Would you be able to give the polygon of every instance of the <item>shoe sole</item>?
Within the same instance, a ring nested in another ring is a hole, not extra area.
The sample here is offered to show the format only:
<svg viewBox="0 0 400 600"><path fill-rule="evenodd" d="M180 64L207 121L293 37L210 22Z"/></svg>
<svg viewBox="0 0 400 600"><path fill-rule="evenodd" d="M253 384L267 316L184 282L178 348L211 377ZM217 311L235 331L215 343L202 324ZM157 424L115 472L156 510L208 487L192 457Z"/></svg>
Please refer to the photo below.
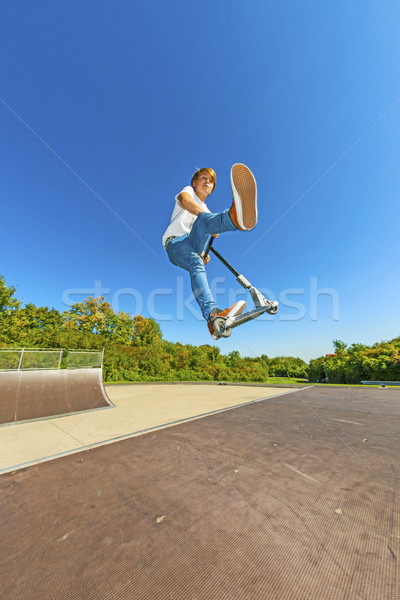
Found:
<svg viewBox="0 0 400 600"><path fill-rule="evenodd" d="M227 315L222 318L226 319L230 317L238 316L243 313L244 310L246 306L246 302L244 301L238 301ZM221 339L221 335L220 337L215 331L211 334L214 340L215 339L216 340ZM215 318L219 318L217 314Z"/></svg>
<svg viewBox="0 0 400 600"><path fill-rule="evenodd" d="M257 223L258 214L257 211L257 188L256 181L252 172L246 165L238 163L232 166L231 173L231 183L232 191L238 222L241 228L245 230L250 230L254 228Z"/></svg>
<svg viewBox="0 0 400 600"><path fill-rule="evenodd" d="M246 306L246 302L244 301L238 301L234 306L231 311L227 314L225 318L233 317L242 314L243 311Z"/></svg>

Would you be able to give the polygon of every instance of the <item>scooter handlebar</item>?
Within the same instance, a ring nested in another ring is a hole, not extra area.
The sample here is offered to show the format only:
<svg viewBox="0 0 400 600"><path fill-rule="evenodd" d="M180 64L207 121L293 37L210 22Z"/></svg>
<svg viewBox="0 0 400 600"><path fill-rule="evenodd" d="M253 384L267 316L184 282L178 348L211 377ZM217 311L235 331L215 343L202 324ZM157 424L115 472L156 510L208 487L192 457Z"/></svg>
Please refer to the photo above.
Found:
<svg viewBox="0 0 400 600"><path fill-rule="evenodd" d="M211 247L215 238L212 236L210 236L210 238L206 247L205 254L204 252L204 257L208 257L207 256L209 253Z"/></svg>

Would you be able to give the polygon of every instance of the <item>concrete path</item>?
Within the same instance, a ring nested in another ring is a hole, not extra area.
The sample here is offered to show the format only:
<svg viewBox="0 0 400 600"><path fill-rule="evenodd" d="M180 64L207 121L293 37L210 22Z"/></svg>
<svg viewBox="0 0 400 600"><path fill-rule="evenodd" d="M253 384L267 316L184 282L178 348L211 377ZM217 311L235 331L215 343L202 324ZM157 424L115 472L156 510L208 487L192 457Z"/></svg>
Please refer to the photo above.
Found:
<svg viewBox="0 0 400 600"><path fill-rule="evenodd" d="M46 418L29 422L11 423L0 426L0 473L8 472L86 449L110 443L182 422L206 416L210 414L297 390L292 388L283 388L205 384L132 384L130 385L107 385L106 391L109 398L116 406L87 411L65 416Z"/></svg>

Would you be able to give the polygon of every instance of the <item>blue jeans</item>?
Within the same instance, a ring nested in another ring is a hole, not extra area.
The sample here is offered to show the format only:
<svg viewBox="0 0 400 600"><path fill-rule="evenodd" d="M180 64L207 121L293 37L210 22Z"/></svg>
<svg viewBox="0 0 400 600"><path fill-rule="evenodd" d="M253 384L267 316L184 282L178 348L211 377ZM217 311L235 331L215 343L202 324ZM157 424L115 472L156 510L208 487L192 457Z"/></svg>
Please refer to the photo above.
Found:
<svg viewBox="0 0 400 600"><path fill-rule="evenodd" d="M200 213L194 223L190 234L185 234L170 241L167 246L167 253L170 261L175 265L188 271L191 279L191 287L195 298L205 319L208 320L211 310L217 306L210 291L204 264L200 254L204 249L210 234L217 234L229 231L234 231L238 229L234 224L229 214L229 208L221 213Z"/></svg>

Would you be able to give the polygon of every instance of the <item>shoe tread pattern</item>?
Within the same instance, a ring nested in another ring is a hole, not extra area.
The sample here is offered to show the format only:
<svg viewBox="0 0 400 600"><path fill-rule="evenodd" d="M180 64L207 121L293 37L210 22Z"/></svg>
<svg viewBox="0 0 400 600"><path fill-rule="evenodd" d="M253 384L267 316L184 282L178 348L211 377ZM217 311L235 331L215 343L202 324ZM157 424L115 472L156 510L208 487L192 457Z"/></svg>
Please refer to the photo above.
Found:
<svg viewBox="0 0 400 600"><path fill-rule="evenodd" d="M242 202L242 213L243 223L246 229L252 229L255 225L257 221L257 212L256 208L257 188L255 179L249 168L243 164L235 164L232 168L232 175L234 184Z"/></svg>

